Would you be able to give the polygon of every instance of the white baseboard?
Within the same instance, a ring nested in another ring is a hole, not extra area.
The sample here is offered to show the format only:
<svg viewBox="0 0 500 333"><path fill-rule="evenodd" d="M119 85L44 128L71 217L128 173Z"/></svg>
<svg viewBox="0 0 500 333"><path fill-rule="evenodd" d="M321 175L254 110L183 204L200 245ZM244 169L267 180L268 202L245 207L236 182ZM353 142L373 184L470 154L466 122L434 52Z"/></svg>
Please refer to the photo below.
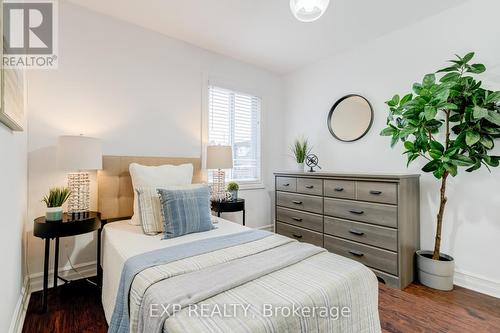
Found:
<svg viewBox="0 0 500 333"><path fill-rule="evenodd" d="M11 322L8 333L21 333L28 306L31 293L30 290L29 278L27 276L24 280L20 295L14 312L12 317Z"/></svg>
<svg viewBox="0 0 500 333"><path fill-rule="evenodd" d="M482 276L477 275L472 273L465 272L455 271L454 284L459 286L498 298L500 298L500 281L496 281L488 279Z"/></svg>
<svg viewBox="0 0 500 333"><path fill-rule="evenodd" d="M74 267L77 271L76 273L70 266L66 266L59 269L59 276L69 280L73 280L91 277L97 275L96 261L92 261L94 262L90 262L79 264L74 265ZM43 289L43 271L38 273L31 274L29 278L30 282L30 291L32 292L39 291ZM53 285L53 270L49 270L49 276L48 283L50 289ZM62 284L62 281L59 282Z"/></svg>
<svg viewBox="0 0 500 333"><path fill-rule="evenodd" d="M256 229L269 231L273 231L274 227L274 225L272 224L268 224L270 225L261 226L256 228Z"/></svg>

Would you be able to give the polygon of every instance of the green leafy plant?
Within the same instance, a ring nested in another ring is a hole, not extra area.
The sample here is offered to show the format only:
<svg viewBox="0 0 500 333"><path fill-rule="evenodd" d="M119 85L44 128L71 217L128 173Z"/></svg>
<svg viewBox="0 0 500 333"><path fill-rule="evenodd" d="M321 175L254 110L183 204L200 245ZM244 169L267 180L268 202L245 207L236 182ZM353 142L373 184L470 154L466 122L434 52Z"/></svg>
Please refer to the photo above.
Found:
<svg viewBox="0 0 500 333"><path fill-rule="evenodd" d="M304 163L306 156L310 153L311 147L310 147L307 139L303 138L296 138L294 142L290 149L297 163Z"/></svg>
<svg viewBox="0 0 500 333"><path fill-rule="evenodd" d="M47 208L60 207L65 203L71 194L71 192L69 188L62 187L60 188L53 188L49 190L49 194L43 197L42 201L46 204Z"/></svg>
<svg viewBox="0 0 500 333"><path fill-rule="evenodd" d="M473 77L486 71L484 64L470 64L475 54L470 52L464 56L450 61L450 66L431 74L425 75L422 82L413 84L413 91L401 97L396 95L386 103L390 109L386 128L382 130L381 135L392 137L391 147L395 146L400 141L404 143L408 160L408 165L419 158L427 160L421 171L433 174L436 178L441 180L440 199L433 256L434 260L440 260L440 250L443 215L447 201L446 186L448 177L457 175L460 167L465 167L467 172L472 172L484 166L488 169L500 166L500 156L489 155L494 146L494 141L500 137L500 91L492 91L482 88L482 83ZM437 81L435 76L444 73Z"/></svg>
<svg viewBox="0 0 500 333"><path fill-rule="evenodd" d="M229 182L227 186L227 190L230 191L237 191L239 190L239 186L238 183L234 182Z"/></svg>

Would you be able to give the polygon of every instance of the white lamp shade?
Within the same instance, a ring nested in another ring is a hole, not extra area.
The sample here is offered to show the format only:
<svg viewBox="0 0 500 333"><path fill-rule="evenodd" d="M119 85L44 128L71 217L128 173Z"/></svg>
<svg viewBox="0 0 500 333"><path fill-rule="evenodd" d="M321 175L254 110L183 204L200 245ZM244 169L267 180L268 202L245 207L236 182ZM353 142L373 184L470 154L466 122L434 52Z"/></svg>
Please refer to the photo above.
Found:
<svg viewBox="0 0 500 333"><path fill-rule="evenodd" d="M219 145L215 146L207 146L207 169L229 169L233 168L233 163L232 146L224 146Z"/></svg>
<svg viewBox="0 0 500 333"><path fill-rule="evenodd" d="M58 143L58 155L57 153L58 164L60 168L66 171L79 171L98 170L102 169L102 149L100 141L98 139L81 136L60 136Z"/></svg>
<svg viewBox="0 0 500 333"><path fill-rule="evenodd" d="M316 20L320 18L325 12L329 5L329 0L290 0L290 8L293 14L299 21L304 22L311 22Z"/></svg>

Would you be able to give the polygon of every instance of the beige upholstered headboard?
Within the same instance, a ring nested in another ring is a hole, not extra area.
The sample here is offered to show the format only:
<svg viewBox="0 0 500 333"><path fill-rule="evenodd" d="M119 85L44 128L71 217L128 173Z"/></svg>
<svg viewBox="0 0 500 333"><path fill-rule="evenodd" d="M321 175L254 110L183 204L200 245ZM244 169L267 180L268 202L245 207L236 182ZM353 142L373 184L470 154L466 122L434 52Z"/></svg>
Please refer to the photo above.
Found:
<svg viewBox="0 0 500 333"><path fill-rule="evenodd" d="M159 157L140 157L118 156L103 156L103 169L98 172L98 209L101 213L101 219L108 219L125 218L133 215L133 202L134 196L131 178L129 172L129 164L136 163L143 165L154 166L169 164L170 165L177 165L189 163L193 164L193 183L202 183L201 158L181 158Z"/></svg>

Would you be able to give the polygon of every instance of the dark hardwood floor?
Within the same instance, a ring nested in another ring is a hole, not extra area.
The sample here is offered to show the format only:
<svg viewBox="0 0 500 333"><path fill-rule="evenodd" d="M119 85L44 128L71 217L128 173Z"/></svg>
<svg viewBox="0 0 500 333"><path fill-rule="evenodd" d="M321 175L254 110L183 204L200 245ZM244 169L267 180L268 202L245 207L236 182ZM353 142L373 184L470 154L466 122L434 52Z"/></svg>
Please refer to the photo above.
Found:
<svg viewBox="0 0 500 333"><path fill-rule="evenodd" d="M31 295L22 332L25 333L94 333L107 332L107 325L100 298L100 291L96 286L92 285L84 280L78 280L65 285L59 286L55 293L52 288L49 291L48 304L48 312L44 314L39 312L42 306L42 292L36 292Z"/></svg>
<svg viewBox="0 0 500 333"><path fill-rule="evenodd" d="M472 332L476 333L491 332L500 333L500 299L498 299L458 287L453 292L439 292L414 283L403 291L392 289L381 284L379 288L379 307L381 324L383 332ZM38 313L41 306L41 292L32 293L22 333L39 333L43 332L58 333L98 333L107 331L107 326L97 288L84 281L80 280L60 287L54 292L49 292L49 311L45 314Z"/></svg>

